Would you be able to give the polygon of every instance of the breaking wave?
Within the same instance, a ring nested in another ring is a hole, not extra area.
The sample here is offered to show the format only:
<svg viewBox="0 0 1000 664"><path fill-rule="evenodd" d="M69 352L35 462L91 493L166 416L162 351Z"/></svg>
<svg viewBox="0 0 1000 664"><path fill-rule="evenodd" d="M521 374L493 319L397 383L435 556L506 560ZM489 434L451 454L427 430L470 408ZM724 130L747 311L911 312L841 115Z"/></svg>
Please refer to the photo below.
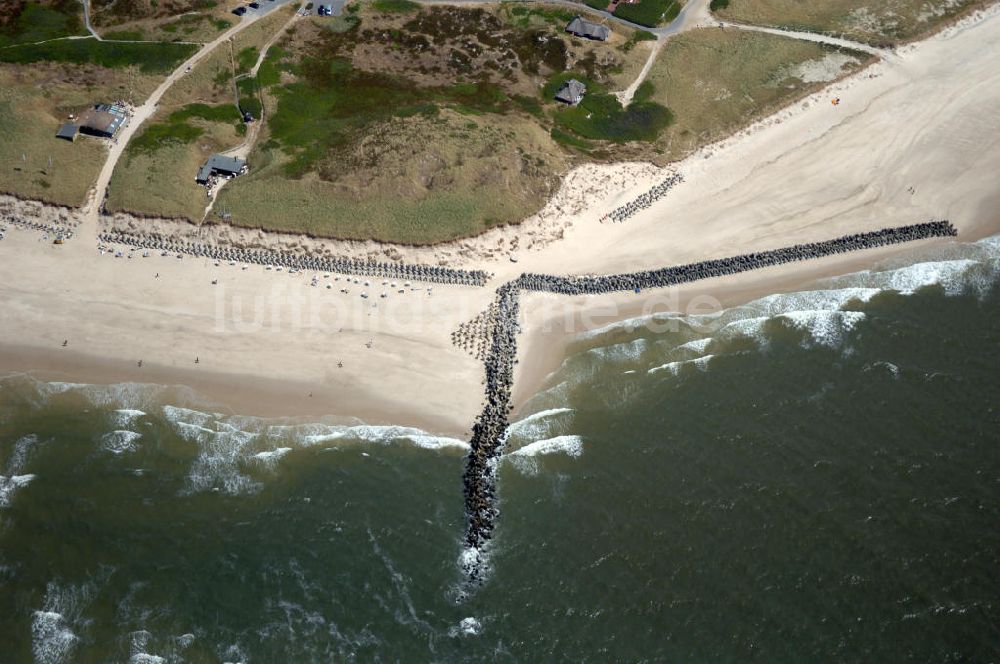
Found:
<svg viewBox="0 0 1000 664"><path fill-rule="evenodd" d="M114 454L121 454L135 451L136 447L135 443L143 437L139 433L127 430L116 430L104 434L101 438L101 448Z"/></svg>
<svg viewBox="0 0 1000 664"><path fill-rule="evenodd" d="M544 455L563 453L571 457L579 457L583 450L582 438L577 435L563 435L530 443L508 454L508 456L529 458Z"/></svg>
<svg viewBox="0 0 1000 664"><path fill-rule="evenodd" d="M14 494L25 487L35 478L34 474L24 473L29 456L38 442L38 437L32 434L20 438L16 441L6 467L6 475L0 475L0 508L5 508L10 506Z"/></svg>
<svg viewBox="0 0 1000 664"><path fill-rule="evenodd" d="M775 334L784 329L800 332L803 345L839 348L849 343L850 334L867 318L864 308L878 295L891 291L908 297L927 287L939 287L949 296L971 293L981 297L995 284L1000 273L1000 235L972 243L944 245L935 249L932 260L862 271L822 280L817 289L769 295L738 306L708 314L693 315L665 314L629 319L577 336L575 343L585 345L584 352L568 359L557 374L561 379L570 374L569 379L553 386L550 391L566 394L582 381L598 377L605 366L613 365L616 375L644 369L648 374L666 372L677 376L684 367L693 366L705 370L712 356L746 348L738 343L750 342L765 348ZM641 335L638 339L622 339L626 333ZM587 359L599 358L599 365Z"/></svg>

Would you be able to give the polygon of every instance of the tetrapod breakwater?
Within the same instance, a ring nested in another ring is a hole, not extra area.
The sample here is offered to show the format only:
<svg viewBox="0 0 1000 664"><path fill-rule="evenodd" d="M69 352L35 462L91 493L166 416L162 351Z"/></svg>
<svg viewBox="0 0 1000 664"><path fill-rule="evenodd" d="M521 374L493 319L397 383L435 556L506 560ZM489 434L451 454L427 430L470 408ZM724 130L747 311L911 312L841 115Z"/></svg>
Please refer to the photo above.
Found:
<svg viewBox="0 0 1000 664"><path fill-rule="evenodd" d="M268 266L279 266L287 269L320 271L324 272L399 280L419 281L451 285L484 286L490 275L480 270L466 270L436 266L367 260L342 257L318 257L300 253L217 245L185 241L153 233L145 234L117 232L101 233L98 238L101 243L125 245L140 249L150 250L208 258L214 260Z"/></svg>
<svg viewBox="0 0 1000 664"><path fill-rule="evenodd" d="M828 241L795 245L789 247L679 266L625 274L579 277L567 277L526 273L500 287L485 319L491 328L476 327L488 351L484 357L485 380L485 405L474 424L463 480L467 522L462 565L469 582L476 583L485 577L485 548L493 537L499 512L497 497L497 468L502 455L508 428L514 370L517 360L517 336L519 329L519 294L521 290L573 295L597 294L662 287L820 257L931 238L957 236L957 231L949 221L934 221L904 226L845 236Z"/></svg>

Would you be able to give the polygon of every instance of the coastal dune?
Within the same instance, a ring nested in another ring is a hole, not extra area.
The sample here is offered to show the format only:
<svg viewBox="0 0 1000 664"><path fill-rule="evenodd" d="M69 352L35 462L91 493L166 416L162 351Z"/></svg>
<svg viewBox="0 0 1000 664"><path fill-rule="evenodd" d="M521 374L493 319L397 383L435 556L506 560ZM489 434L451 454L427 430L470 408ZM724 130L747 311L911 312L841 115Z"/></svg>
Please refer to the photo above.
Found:
<svg viewBox="0 0 1000 664"><path fill-rule="evenodd" d="M0 321L0 367L34 372L39 378L77 381L178 383L191 386L225 409L256 415L344 415L375 423L403 424L464 438L483 401L483 365L451 344L450 333L488 307L498 286L524 272L573 275L631 272L834 238L848 234L938 219L950 219L963 242L994 233L1000 228L1000 196L994 175L1000 170L1000 70L1000 17L995 7L801 102L676 165L685 178L661 200L622 223L600 222L603 215L664 179L661 172L637 170L636 180L624 190L606 190L576 213L565 215L563 238L520 255L518 263L496 258L474 266L496 274L486 288L414 284L403 293L370 277L368 286L336 275L293 274L190 257L99 254L96 238L85 232L59 247L31 232L11 228L0 244L0 293L7 307ZM526 293L521 304L520 360L515 373L514 409L533 393L558 362L569 334L644 313L651 295L681 311L702 294L725 306L766 293L798 288L816 278L866 267L879 260L943 240L929 240L902 247L875 249L720 278L652 292L571 297ZM426 263L430 254L404 249L407 260Z"/></svg>

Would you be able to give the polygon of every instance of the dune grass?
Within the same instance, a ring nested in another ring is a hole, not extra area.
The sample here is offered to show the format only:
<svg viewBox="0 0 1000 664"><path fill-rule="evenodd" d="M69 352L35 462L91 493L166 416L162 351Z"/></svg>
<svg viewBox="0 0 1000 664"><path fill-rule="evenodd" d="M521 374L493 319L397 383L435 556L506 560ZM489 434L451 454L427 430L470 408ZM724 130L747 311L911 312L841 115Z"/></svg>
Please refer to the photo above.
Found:
<svg viewBox="0 0 1000 664"><path fill-rule="evenodd" d="M798 76L796 66L809 61L820 61L836 51L824 45L757 32L704 28L679 35L668 41L647 78L653 89L639 91L660 103L669 104L674 120L656 142L659 160L679 159L701 146L728 135L762 117L822 86L822 82L806 83ZM858 68L870 57L857 52L842 73Z"/></svg>
<svg viewBox="0 0 1000 664"><path fill-rule="evenodd" d="M25 44L0 50L0 62L27 64L42 62L63 62L82 65L87 64L110 68L136 67L144 73L169 73L198 49L195 45L167 43L129 43L98 41L92 38L54 41L43 44Z"/></svg>
<svg viewBox="0 0 1000 664"><path fill-rule="evenodd" d="M122 70L83 69L72 65L50 65L29 70L10 65L0 65L0 116L5 119L0 125L0 192L70 206L82 205L108 154L102 141L83 136L72 142L56 138L55 132L71 113L78 113L96 102L125 97L129 88L129 76ZM159 79L141 75L132 80L135 90L146 95Z"/></svg>
<svg viewBox="0 0 1000 664"><path fill-rule="evenodd" d="M890 46L919 37L935 30L939 26L970 10L989 4L989 0L952 0L946 1L910 0L826 0L822 2L803 2L799 0L712 0L711 9L724 19L753 24L840 35L875 45Z"/></svg>
<svg viewBox="0 0 1000 664"><path fill-rule="evenodd" d="M648 27L655 27L667 24L677 16L682 6L679 0L641 0L635 4L622 3L617 6L614 12L614 16Z"/></svg>
<svg viewBox="0 0 1000 664"><path fill-rule="evenodd" d="M0 25L0 48L18 44L35 42L69 36L86 34L82 19L82 5L72 0L60 0L49 4L42 4L38 2L29 2L19 9L16 16L9 16L5 25Z"/></svg>

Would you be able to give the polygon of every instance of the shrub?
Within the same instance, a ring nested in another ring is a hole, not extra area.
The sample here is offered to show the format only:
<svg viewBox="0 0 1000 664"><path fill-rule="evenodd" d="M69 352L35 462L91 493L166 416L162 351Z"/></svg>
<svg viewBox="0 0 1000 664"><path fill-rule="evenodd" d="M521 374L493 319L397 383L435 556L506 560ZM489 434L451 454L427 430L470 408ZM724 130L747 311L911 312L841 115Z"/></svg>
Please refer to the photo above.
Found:
<svg viewBox="0 0 1000 664"><path fill-rule="evenodd" d="M375 0L372 5L373 8L379 11L387 13L410 13L419 10L419 5L411 0Z"/></svg>
<svg viewBox="0 0 1000 664"><path fill-rule="evenodd" d="M637 24L652 27L667 23L675 18L680 10L680 3L676 0L641 0L635 4L619 4L613 15Z"/></svg>
<svg viewBox="0 0 1000 664"><path fill-rule="evenodd" d="M77 64L91 64L111 68L121 68L138 65L141 71L148 73L168 73L194 53L197 47L191 44L161 43L129 43L100 41L89 38L83 39L55 41L42 44L28 44L0 50L0 62L27 64L43 61L66 62Z"/></svg>

